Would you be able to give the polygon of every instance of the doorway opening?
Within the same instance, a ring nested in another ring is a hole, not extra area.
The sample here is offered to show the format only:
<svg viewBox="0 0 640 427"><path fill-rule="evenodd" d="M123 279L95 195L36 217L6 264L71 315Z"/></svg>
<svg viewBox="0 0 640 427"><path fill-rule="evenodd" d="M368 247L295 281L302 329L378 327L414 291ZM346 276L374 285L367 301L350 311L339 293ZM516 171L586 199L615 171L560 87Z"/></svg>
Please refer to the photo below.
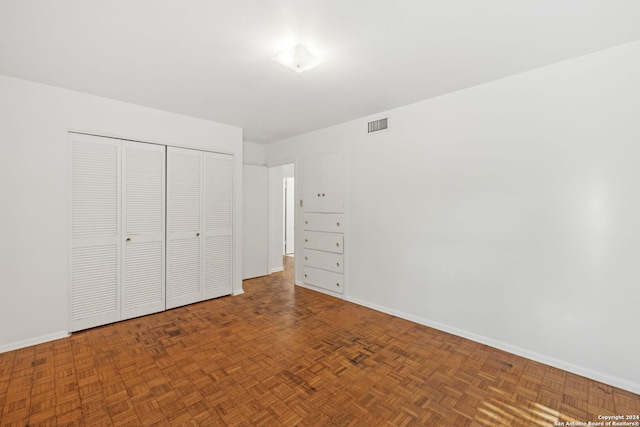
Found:
<svg viewBox="0 0 640 427"><path fill-rule="evenodd" d="M295 179L293 175L293 164L283 166L283 234L283 255L293 257L295 252Z"/></svg>
<svg viewBox="0 0 640 427"><path fill-rule="evenodd" d="M270 273L283 271L283 263L285 258L293 262L295 251L295 214L296 206L294 177L295 173L295 164L291 163L269 167L269 267Z"/></svg>
<svg viewBox="0 0 640 427"><path fill-rule="evenodd" d="M284 220L283 229L284 233L283 238L284 242L283 247L284 247L283 254L286 256L294 256L295 248L295 186L294 177L283 178L284 202Z"/></svg>

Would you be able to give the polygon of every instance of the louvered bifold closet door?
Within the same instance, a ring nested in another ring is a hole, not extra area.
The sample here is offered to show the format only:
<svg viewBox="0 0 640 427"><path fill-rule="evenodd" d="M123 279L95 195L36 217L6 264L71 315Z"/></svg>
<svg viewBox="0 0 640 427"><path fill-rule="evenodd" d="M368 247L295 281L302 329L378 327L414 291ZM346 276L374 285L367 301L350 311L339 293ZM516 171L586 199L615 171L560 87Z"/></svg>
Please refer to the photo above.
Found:
<svg viewBox="0 0 640 427"><path fill-rule="evenodd" d="M203 152L172 147L167 147L167 264L166 287L166 309L172 308L202 300L201 224L202 202L202 164Z"/></svg>
<svg viewBox="0 0 640 427"><path fill-rule="evenodd" d="M120 191L120 140L71 133L71 221L70 286L70 326L72 332L120 320Z"/></svg>
<svg viewBox="0 0 640 427"><path fill-rule="evenodd" d="M232 294L232 239L233 217L232 178L233 156L215 153L204 153L205 176L204 189L205 199L204 222L204 295L205 299Z"/></svg>
<svg viewBox="0 0 640 427"><path fill-rule="evenodd" d="M165 146L123 141L122 150L122 228L123 250L122 273L122 320L165 310L165 267L164 263L165 251Z"/></svg>

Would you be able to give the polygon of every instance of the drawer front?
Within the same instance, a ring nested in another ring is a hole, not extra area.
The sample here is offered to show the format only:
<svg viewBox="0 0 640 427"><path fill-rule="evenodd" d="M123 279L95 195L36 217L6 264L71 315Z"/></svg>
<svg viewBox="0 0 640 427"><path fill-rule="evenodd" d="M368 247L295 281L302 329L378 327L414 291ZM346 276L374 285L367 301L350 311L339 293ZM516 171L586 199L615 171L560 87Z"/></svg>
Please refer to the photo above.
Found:
<svg viewBox="0 0 640 427"><path fill-rule="evenodd" d="M304 234L304 247L308 249L313 249L337 253L343 253L343 235L341 234L306 231Z"/></svg>
<svg viewBox="0 0 640 427"><path fill-rule="evenodd" d="M304 230L340 233L344 233L344 214L334 214L312 213L305 213L304 218Z"/></svg>
<svg viewBox="0 0 640 427"><path fill-rule="evenodd" d="M304 282L325 289L340 293L343 293L344 282L343 281L343 275L338 273L328 271L307 266L304 266Z"/></svg>
<svg viewBox="0 0 640 427"><path fill-rule="evenodd" d="M343 255L335 253L305 249L304 252L304 265L322 269L332 271L338 273L343 273Z"/></svg>

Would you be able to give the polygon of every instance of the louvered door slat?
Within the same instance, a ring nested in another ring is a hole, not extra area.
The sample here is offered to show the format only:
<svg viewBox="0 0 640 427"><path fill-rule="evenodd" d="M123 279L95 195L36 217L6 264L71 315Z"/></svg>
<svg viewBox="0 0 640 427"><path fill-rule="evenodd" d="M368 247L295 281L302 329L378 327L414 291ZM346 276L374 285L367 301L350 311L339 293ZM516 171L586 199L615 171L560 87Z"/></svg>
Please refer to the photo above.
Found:
<svg viewBox="0 0 640 427"><path fill-rule="evenodd" d="M172 255L169 260L168 269L168 282L172 283L168 290L168 299L184 299L184 304L197 301L199 300L200 292L199 276L200 266L200 239L192 238L190 239L174 239L169 242L169 248ZM194 296L192 300L189 296Z"/></svg>
<svg viewBox="0 0 640 427"><path fill-rule="evenodd" d="M75 331L119 320L121 312L120 299L120 142L112 139L71 133L71 220L70 293L70 330Z"/></svg>
<svg viewBox="0 0 640 427"><path fill-rule="evenodd" d="M204 298L212 298L232 294L232 256L233 196L233 172L233 156L214 153L204 153L205 173L205 218L204 231L205 235L204 256Z"/></svg>
<svg viewBox="0 0 640 427"><path fill-rule="evenodd" d="M125 161L124 168L124 191L126 205L124 207L125 221L125 234L164 233L164 147L145 144L137 144L133 147L131 142L124 146Z"/></svg>
<svg viewBox="0 0 640 427"><path fill-rule="evenodd" d="M163 273L163 247L162 242L148 242L127 245L127 255L123 267L123 279L125 296L123 309L129 310L138 308L142 306L157 303L164 305L163 296L164 292Z"/></svg>
<svg viewBox="0 0 640 427"><path fill-rule="evenodd" d="M72 309L72 321L81 321L89 317L107 315L117 310L118 306L117 277L117 258L118 254L117 245L111 246L73 248L72 253L72 287L71 291Z"/></svg>
<svg viewBox="0 0 640 427"><path fill-rule="evenodd" d="M122 207L123 215L122 318L125 319L165 310L164 250L165 236L165 146L123 141L123 202Z"/></svg>
<svg viewBox="0 0 640 427"><path fill-rule="evenodd" d="M104 144L96 143L93 137L82 136L73 141L72 152L72 166L73 170L72 183L72 238L107 236L116 237L118 233L118 158L119 154L117 145L108 143Z"/></svg>
<svg viewBox="0 0 640 427"><path fill-rule="evenodd" d="M232 224L232 156L212 153L205 153L205 175L206 179L205 186L206 194L205 215L205 227L208 229L227 229L230 231Z"/></svg>
<svg viewBox="0 0 640 427"><path fill-rule="evenodd" d="M196 232L200 230L201 196L201 153L196 151L176 149L169 147L169 176L168 183L171 196L171 203L169 206L169 213L170 217L169 228L170 233L191 231Z"/></svg>
<svg viewBox="0 0 640 427"><path fill-rule="evenodd" d="M199 151L168 147L167 152L167 264L166 291L166 308L172 308L202 300L201 228L202 196L202 152Z"/></svg>
<svg viewBox="0 0 640 427"><path fill-rule="evenodd" d="M205 253L207 254L204 271L205 291L205 298L213 298L231 294L232 276L232 240L230 234L225 236L217 236L207 237L205 243Z"/></svg>

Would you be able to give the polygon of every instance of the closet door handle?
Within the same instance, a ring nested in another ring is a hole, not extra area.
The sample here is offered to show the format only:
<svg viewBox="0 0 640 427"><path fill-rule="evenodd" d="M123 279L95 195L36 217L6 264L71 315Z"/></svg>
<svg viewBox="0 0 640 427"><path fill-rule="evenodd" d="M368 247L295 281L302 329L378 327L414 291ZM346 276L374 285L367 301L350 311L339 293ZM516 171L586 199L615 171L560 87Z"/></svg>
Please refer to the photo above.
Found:
<svg viewBox="0 0 640 427"><path fill-rule="evenodd" d="M196 237L199 237L200 235L199 231L197 234L196 232Z"/></svg>
<svg viewBox="0 0 640 427"><path fill-rule="evenodd" d="M131 240L131 238L126 238L126 242L130 242Z"/></svg>

